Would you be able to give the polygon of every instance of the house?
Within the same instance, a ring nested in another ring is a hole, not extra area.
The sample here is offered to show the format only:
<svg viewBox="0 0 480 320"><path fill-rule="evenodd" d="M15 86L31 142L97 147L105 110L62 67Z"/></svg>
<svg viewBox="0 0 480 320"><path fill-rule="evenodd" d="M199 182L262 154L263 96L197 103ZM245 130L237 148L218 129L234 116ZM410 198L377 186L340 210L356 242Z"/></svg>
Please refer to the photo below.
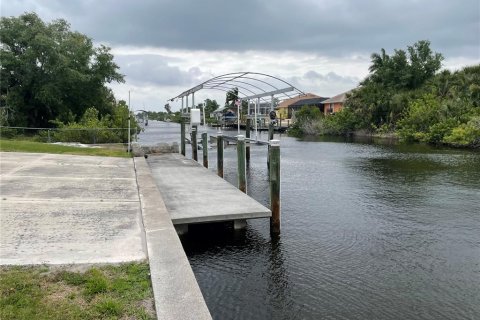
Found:
<svg viewBox="0 0 480 320"><path fill-rule="evenodd" d="M321 112L325 112L323 111L324 105L321 103L327 99L326 97L321 97L317 95L310 93L306 93L308 94L298 96L294 98L283 100L279 105L277 109L277 117L284 119L290 119L292 116L292 112L299 110L306 105L311 106L315 106L319 108Z"/></svg>
<svg viewBox="0 0 480 320"><path fill-rule="evenodd" d="M346 100L347 94L351 92L349 91L342 93L331 98L325 100L321 103L325 106L322 108L325 115L329 114L333 114L341 110Z"/></svg>
<svg viewBox="0 0 480 320"><path fill-rule="evenodd" d="M326 97L317 97L319 98L303 99L298 101L288 106L288 115L287 113L288 118L291 118L292 114L300 109L305 106L314 106L318 108L322 113L324 112L323 107L324 109L324 105L321 103L327 99Z"/></svg>

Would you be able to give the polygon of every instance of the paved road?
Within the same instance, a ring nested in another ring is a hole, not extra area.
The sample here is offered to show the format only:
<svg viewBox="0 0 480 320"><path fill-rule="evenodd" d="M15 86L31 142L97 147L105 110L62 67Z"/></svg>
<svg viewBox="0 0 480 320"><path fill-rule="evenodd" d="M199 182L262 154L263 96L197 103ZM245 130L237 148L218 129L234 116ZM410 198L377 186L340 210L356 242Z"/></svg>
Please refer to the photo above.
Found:
<svg viewBox="0 0 480 320"><path fill-rule="evenodd" d="M30 264L111 263L142 260L147 258L140 204L134 168L132 159L103 157L0 152L1 191L0 210L0 264L9 264L13 265Z"/></svg>

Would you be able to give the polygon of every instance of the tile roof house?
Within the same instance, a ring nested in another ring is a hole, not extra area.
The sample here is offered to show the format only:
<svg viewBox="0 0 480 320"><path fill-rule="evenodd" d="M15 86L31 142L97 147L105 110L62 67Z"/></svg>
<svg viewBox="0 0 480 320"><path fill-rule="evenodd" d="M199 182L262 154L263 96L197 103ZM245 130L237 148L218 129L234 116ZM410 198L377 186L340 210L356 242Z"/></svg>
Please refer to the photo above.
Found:
<svg viewBox="0 0 480 320"><path fill-rule="evenodd" d="M331 98L325 100L321 103L324 105L323 109L324 115L336 113L342 109L347 97L347 94L351 92L349 91L342 93Z"/></svg>
<svg viewBox="0 0 480 320"><path fill-rule="evenodd" d="M306 93L308 94L298 96L293 98L284 100L278 105L277 110L277 117L284 119L289 119L292 115L292 111L297 111L302 107L306 105L312 106L316 106L324 113L323 107L324 109L322 102L327 99L327 98L316 95L311 93Z"/></svg>

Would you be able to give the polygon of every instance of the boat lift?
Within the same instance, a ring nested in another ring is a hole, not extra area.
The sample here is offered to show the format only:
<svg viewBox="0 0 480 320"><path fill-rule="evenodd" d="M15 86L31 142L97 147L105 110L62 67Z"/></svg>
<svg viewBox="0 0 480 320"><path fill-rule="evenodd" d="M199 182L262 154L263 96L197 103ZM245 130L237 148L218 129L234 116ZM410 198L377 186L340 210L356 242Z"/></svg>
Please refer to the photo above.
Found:
<svg viewBox="0 0 480 320"><path fill-rule="evenodd" d="M187 116L187 112L189 105L189 97L191 94L191 108L195 109L195 92L202 90L217 90L227 92L232 92L238 90L236 103L237 109L237 118L238 132L240 132L240 117L242 102L247 101L248 110L247 113L248 118L253 116L255 128L255 141L258 141L258 125L257 123L258 111L261 101L266 102L270 102L270 112L274 111L276 98L279 101L305 95L305 93L282 79L266 74L254 72L238 72L234 73L230 73L215 77L189 89L168 100L172 102L181 99L181 110L182 116ZM253 101L255 105L252 116L250 109L250 101ZM186 103L184 106L184 98Z"/></svg>

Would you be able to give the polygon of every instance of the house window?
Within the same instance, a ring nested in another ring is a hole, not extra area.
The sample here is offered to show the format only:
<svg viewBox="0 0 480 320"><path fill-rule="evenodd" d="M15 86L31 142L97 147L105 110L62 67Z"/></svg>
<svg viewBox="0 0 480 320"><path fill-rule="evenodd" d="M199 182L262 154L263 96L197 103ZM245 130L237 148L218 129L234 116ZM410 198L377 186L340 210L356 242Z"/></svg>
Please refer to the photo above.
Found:
<svg viewBox="0 0 480 320"><path fill-rule="evenodd" d="M333 113L334 109L334 104L332 103L330 103L328 110L329 113Z"/></svg>

